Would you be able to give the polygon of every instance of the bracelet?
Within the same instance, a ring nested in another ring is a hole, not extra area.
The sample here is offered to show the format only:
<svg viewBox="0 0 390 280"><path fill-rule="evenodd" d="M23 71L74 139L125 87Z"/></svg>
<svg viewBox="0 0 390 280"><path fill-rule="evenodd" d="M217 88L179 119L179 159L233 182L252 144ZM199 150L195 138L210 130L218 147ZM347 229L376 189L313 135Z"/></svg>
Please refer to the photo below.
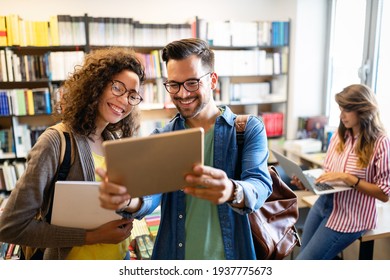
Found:
<svg viewBox="0 0 390 280"><path fill-rule="evenodd" d="M130 204L132 200L132 198L130 198L128 203L127 203L126 207L130 206Z"/></svg>
<svg viewBox="0 0 390 280"><path fill-rule="evenodd" d="M354 185L350 186L355 189L357 188L360 181L360 179L358 176L358 180Z"/></svg>

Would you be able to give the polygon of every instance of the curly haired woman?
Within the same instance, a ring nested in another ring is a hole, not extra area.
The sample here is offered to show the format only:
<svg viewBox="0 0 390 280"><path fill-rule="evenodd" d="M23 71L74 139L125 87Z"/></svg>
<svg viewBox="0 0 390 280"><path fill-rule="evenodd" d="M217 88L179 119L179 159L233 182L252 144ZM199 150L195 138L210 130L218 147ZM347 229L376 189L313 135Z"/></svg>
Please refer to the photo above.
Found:
<svg viewBox="0 0 390 280"><path fill-rule="evenodd" d="M102 145L103 141L125 137L130 137L136 133L139 128L139 111L137 105L143 100L139 93L145 78L144 68L132 50L121 48L112 48L93 51L85 56L83 65L76 67L74 72L64 83L62 89L62 98L58 104L62 130L68 131L71 136L72 150L72 162L67 179L73 181L100 181L99 176L95 174L95 168L105 166ZM56 226L36 217L41 213L44 217L50 207L52 182L56 176L59 164L61 141L59 130L48 128L39 138L27 157L27 169L18 181L0 218L0 241L38 248L45 248L43 259L125 259L129 258L128 247L128 240L132 227L132 220L121 219L112 221L92 230Z"/></svg>

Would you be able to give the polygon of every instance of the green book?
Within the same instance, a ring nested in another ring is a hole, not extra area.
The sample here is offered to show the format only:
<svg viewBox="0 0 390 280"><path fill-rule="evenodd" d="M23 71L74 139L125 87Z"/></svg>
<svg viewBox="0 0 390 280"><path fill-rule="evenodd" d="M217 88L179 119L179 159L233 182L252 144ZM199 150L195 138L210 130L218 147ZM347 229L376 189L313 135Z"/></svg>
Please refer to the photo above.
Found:
<svg viewBox="0 0 390 280"><path fill-rule="evenodd" d="M25 114L26 116L26 105L25 94L24 89L17 89L16 91L17 97L18 115L24 116Z"/></svg>

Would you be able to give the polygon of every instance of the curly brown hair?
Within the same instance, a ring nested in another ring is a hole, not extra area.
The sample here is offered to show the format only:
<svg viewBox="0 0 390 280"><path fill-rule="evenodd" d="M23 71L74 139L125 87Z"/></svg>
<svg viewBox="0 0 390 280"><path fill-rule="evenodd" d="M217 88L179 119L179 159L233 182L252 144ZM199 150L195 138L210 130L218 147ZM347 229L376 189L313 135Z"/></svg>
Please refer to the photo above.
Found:
<svg viewBox="0 0 390 280"><path fill-rule="evenodd" d="M116 47L95 50L86 54L83 65L75 67L73 74L66 80L61 88L62 96L60 100L57 104L57 114L63 122L70 126L74 131L82 135L88 136L96 132L96 127L95 122L98 111L98 105L105 88L112 81L112 77L126 69L136 73L142 86L146 78L144 68L133 49ZM140 112L138 106L135 106L129 115L117 123L109 125L105 128L111 132L119 133L123 137L128 137L134 135L138 130L140 126Z"/></svg>

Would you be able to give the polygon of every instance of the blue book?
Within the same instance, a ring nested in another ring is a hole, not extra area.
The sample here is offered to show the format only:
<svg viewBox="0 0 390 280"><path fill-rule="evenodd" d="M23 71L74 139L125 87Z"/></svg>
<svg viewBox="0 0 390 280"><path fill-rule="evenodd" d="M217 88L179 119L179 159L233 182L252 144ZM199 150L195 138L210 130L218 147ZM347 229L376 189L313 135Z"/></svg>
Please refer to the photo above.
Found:
<svg viewBox="0 0 390 280"><path fill-rule="evenodd" d="M51 98L49 90L46 90L45 93L45 104L46 112L47 114L51 114L52 113L51 102Z"/></svg>
<svg viewBox="0 0 390 280"><path fill-rule="evenodd" d="M4 242L0 242L0 260L3 259L7 258L6 257L6 255L8 248L9 244Z"/></svg>

